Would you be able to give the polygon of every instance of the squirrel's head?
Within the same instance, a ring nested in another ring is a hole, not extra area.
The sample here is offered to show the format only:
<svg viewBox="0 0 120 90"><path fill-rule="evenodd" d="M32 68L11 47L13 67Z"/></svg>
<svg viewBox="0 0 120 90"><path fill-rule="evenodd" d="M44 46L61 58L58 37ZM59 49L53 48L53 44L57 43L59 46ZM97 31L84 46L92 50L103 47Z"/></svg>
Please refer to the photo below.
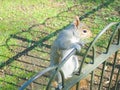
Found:
<svg viewBox="0 0 120 90"><path fill-rule="evenodd" d="M80 21L78 16L76 16L74 22L73 21L74 27L77 29L74 29L78 31L76 31L79 35L78 36L82 39L87 39L91 37L92 35L92 33L88 27L89 26L84 25L86 24L81 23L81 21Z"/></svg>

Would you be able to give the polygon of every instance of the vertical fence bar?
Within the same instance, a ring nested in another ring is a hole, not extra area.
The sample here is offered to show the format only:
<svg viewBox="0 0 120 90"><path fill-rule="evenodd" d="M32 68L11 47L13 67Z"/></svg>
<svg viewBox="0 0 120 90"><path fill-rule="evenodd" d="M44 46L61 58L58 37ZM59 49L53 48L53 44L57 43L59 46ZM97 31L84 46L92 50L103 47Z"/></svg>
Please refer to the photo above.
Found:
<svg viewBox="0 0 120 90"><path fill-rule="evenodd" d="M65 80L64 77L65 79L64 74L60 69L60 73L62 78L62 86L64 87Z"/></svg>
<svg viewBox="0 0 120 90"><path fill-rule="evenodd" d="M80 84L80 83L79 81L76 85L76 90L79 90Z"/></svg>
<svg viewBox="0 0 120 90"><path fill-rule="evenodd" d="M52 81L55 77L58 71L59 71L58 68L57 68L53 75L50 79L46 88L46 90L50 90L50 86L52 82Z"/></svg>
<svg viewBox="0 0 120 90"><path fill-rule="evenodd" d="M102 84L103 79L105 70L106 62L106 60L103 64L103 66L101 76L100 83L98 89L99 90L101 90Z"/></svg>
<svg viewBox="0 0 120 90"><path fill-rule="evenodd" d="M116 44L120 44L120 25L119 23L118 30L118 43Z"/></svg>
<svg viewBox="0 0 120 90"><path fill-rule="evenodd" d="M90 90L93 90L94 78L94 71L92 71L91 76L90 88Z"/></svg>
<svg viewBox="0 0 120 90"><path fill-rule="evenodd" d="M120 72L120 65L118 68L118 72L116 78L116 79L115 83L116 81L115 86L115 90L117 90L118 85L118 81L119 77L118 79Z"/></svg>
<svg viewBox="0 0 120 90"><path fill-rule="evenodd" d="M93 50L92 55L93 53L92 64L94 64L94 62L96 55L96 50L94 45L92 48Z"/></svg>
<svg viewBox="0 0 120 90"><path fill-rule="evenodd" d="M94 79L94 71L92 71L91 76L90 89L91 90L93 89ZM93 56L92 60L92 64L94 64L94 62L96 55L96 50L94 45L92 48L93 49L92 52Z"/></svg>
<svg viewBox="0 0 120 90"><path fill-rule="evenodd" d="M119 51L115 52L115 55L113 65L110 77L110 80L108 90L110 90L110 87L113 75L116 64L117 56L118 52Z"/></svg>

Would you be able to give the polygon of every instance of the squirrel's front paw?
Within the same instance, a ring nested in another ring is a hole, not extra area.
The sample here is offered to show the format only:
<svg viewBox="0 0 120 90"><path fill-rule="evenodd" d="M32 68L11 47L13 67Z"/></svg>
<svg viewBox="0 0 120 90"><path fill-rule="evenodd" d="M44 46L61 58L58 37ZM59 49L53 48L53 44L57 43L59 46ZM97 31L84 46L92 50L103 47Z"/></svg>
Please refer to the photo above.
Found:
<svg viewBox="0 0 120 90"><path fill-rule="evenodd" d="M85 79L84 79L80 81L80 90L88 90L88 81Z"/></svg>
<svg viewBox="0 0 120 90"><path fill-rule="evenodd" d="M72 48L74 48L78 51L76 52L80 52L81 48L82 47L78 44L74 44L73 43Z"/></svg>

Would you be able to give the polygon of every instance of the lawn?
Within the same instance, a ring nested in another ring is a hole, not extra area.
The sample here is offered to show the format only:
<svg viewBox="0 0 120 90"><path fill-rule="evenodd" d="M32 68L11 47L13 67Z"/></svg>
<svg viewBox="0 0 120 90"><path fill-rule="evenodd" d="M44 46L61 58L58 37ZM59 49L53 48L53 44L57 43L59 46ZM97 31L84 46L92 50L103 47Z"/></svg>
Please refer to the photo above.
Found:
<svg viewBox="0 0 120 90"><path fill-rule="evenodd" d="M86 17L82 18L82 21L88 25L93 33L93 36L96 36L105 26L111 22L120 22L120 4L119 0L88 0L56 0L0 0L0 40L0 90L16 90L27 80L36 73L45 68L49 66L49 60L50 46L55 38L53 34L58 30L62 29L63 28L73 21L75 16L78 15L79 17L84 16ZM36 87L40 87L39 90L43 90L47 80L48 80L45 75L44 77L42 77L46 79L39 80L35 82L35 85L29 85L28 89ZM99 5L105 3L103 2L108 1L110 2L107 7L103 7L95 12L91 13L92 8L93 9L98 7ZM90 14L89 15L87 13L90 13ZM89 16L84 15L86 14Z"/></svg>

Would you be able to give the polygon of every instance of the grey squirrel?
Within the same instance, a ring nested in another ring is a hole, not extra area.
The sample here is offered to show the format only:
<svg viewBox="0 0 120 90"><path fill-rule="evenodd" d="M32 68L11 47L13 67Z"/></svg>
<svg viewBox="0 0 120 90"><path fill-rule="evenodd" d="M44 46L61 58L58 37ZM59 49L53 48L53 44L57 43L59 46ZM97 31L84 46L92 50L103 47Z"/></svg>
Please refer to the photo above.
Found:
<svg viewBox="0 0 120 90"><path fill-rule="evenodd" d="M88 27L85 24L81 23L78 16L76 16L75 20L67 27L61 31L56 39L53 44L51 48L50 62L50 66L39 73L23 84L19 89L20 90L22 90L26 88L29 84L35 80L40 77L47 72L53 70L54 66L57 67L62 61L60 60L64 60L62 58L66 57L72 50L73 49L75 48L77 51L78 52L80 52L82 46L84 46L86 40L92 36L92 34ZM79 65L78 59L77 55L72 55L69 59L61 68L62 71L65 77L65 79L67 79L73 76L73 73L78 71ZM61 77L60 73L58 73L56 78L54 82L53 80L53 85L56 89L59 85L60 82L61 84ZM86 88L88 84L86 80L85 81L84 79L80 81L80 87L82 90L86 90L84 89ZM76 85L72 87L71 90L76 90ZM52 72L49 74L51 75L54 73Z"/></svg>
<svg viewBox="0 0 120 90"><path fill-rule="evenodd" d="M67 27L61 31L55 40L51 48L50 62L50 66L59 65L57 64L61 63L62 58L64 58L73 48L77 49L77 52L80 52L81 48L85 43L84 40L89 38L93 35L92 34L88 27L80 21L78 16L76 16L74 21ZM61 71L63 72L65 79L67 79L71 77L72 77L73 73L78 71L79 66L78 57L76 55L72 55L66 63L61 67ZM54 87L56 87L59 85L57 84L61 82L61 77L59 73L58 72L56 79L56 80L53 84Z"/></svg>

